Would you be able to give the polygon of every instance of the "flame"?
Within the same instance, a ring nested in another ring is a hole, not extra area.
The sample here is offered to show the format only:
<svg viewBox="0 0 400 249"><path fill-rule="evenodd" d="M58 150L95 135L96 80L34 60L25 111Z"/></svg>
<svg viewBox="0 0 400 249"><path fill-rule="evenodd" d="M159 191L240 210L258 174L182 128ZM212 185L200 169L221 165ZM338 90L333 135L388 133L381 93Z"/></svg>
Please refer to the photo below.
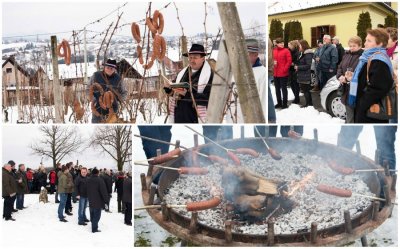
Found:
<svg viewBox="0 0 400 249"><path fill-rule="evenodd" d="M315 172L311 171L313 172L308 173L305 177L298 182L290 185L288 188L292 190L288 193L288 197L289 196L293 195L296 191L303 189L308 182L312 180L312 179L315 175Z"/></svg>

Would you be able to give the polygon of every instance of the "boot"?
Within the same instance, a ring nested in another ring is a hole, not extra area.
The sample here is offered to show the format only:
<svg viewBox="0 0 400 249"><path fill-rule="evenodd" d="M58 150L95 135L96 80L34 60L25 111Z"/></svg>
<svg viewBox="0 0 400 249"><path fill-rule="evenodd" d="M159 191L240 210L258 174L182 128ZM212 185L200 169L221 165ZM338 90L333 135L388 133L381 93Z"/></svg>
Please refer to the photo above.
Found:
<svg viewBox="0 0 400 249"><path fill-rule="evenodd" d="M315 85L313 89L312 88L311 92L319 92L320 90L319 86L317 85Z"/></svg>

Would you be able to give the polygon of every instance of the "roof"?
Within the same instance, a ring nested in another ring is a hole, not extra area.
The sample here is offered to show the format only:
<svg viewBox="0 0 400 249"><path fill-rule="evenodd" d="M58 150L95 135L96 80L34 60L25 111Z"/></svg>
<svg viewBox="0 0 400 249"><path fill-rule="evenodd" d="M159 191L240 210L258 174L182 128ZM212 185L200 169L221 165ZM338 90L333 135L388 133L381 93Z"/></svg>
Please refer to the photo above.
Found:
<svg viewBox="0 0 400 249"><path fill-rule="evenodd" d="M307 1L295 1L297 2L292 1L286 2L288 1L276 1L268 4L268 16L273 15L292 12L303 10L323 7L340 4L350 3L352 2L348 2L333 0L328 0L324 1L320 0L314 1L316 0L309 0ZM397 10L392 9L387 3L381 2L377 3L381 5L397 14ZM373 3L375 2L370 2Z"/></svg>
<svg viewBox="0 0 400 249"><path fill-rule="evenodd" d="M30 77L30 76L29 72L26 69L22 68L17 62L17 69L23 73L26 77ZM9 61L13 66L14 64L14 57L9 57L5 60L1 60L3 61L2 65L2 69Z"/></svg>

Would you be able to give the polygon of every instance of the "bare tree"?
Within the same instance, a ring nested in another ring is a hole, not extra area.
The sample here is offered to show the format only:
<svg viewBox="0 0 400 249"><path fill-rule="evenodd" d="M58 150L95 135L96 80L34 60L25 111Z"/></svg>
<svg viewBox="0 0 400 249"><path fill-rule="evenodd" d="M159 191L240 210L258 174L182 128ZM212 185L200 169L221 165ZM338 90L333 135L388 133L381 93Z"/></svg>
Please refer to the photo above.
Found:
<svg viewBox="0 0 400 249"><path fill-rule="evenodd" d="M100 126L102 127L97 127L91 139L90 146L96 147L100 147L103 151L105 153L109 155L116 161L118 170L121 171L125 163L130 163L131 159L132 140L131 135L131 126Z"/></svg>
<svg viewBox="0 0 400 249"><path fill-rule="evenodd" d="M53 160L53 167L55 168L57 163L59 163L64 157L73 153L79 150L82 144L81 137L78 133L76 128L71 126L54 126L42 126L39 128L42 133L41 139L30 146L34 154L36 154L50 158Z"/></svg>

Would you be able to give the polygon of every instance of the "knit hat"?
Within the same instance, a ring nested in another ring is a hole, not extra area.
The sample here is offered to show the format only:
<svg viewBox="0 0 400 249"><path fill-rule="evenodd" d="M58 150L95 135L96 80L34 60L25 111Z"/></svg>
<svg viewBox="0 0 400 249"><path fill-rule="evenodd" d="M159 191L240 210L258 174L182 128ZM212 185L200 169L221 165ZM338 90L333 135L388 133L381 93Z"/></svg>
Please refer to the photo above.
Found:
<svg viewBox="0 0 400 249"><path fill-rule="evenodd" d="M115 69L117 69L117 64L116 60L111 59L107 59L107 61L102 65L106 66L111 67Z"/></svg>
<svg viewBox="0 0 400 249"><path fill-rule="evenodd" d="M12 160L8 161L8 163L9 164L13 167L14 167L16 163Z"/></svg>
<svg viewBox="0 0 400 249"><path fill-rule="evenodd" d="M258 53L259 51L259 45L258 40L254 39L246 39L246 44L248 52L254 52Z"/></svg>

